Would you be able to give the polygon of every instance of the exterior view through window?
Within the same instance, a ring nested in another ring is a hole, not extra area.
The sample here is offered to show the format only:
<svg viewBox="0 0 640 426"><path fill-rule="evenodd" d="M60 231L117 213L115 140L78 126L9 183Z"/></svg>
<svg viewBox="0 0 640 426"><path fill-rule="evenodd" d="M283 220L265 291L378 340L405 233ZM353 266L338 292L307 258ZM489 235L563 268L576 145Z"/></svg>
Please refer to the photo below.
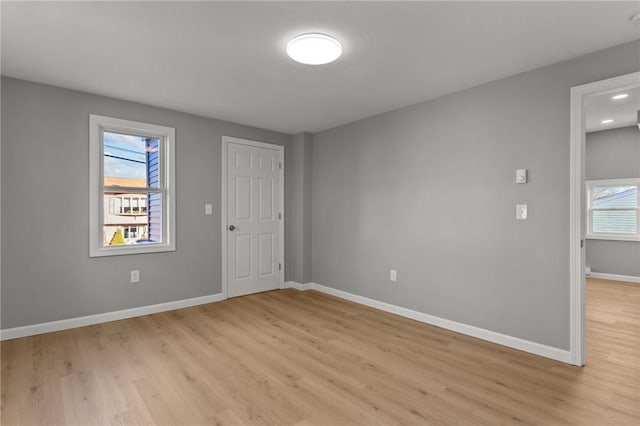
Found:
<svg viewBox="0 0 640 426"><path fill-rule="evenodd" d="M117 133L105 131L103 135L103 246L162 243L162 193L160 187L160 143L159 139Z"/></svg>
<svg viewBox="0 0 640 426"><path fill-rule="evenodd" d="M175 251L175 216L176 207L175 184L175 128L91 114L89 122L90 188L89 223L90 227L89 256L94 257Z"/></svg>
<svg viewBox="0 0 640 426"><path fill-rule="evenodd" d="M639 230L638 199L638 189L640 185L640 179L622 179L620 180L596 181L587 181L587 187L589 207L588 224L588 238L603 238L636 240L640 238Z"/></svg>

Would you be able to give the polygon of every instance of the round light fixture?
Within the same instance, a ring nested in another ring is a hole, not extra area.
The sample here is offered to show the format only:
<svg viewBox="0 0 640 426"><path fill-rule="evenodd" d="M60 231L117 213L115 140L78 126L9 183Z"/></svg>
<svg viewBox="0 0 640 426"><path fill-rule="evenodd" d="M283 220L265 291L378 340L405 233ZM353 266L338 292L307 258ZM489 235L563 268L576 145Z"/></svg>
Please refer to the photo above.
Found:
<svg viewBox="0 0 640 426"><path fill-rule="evenodd" d="M625 93L621 94L619 94L612 97L613 100L619 100L627 98L629 95Z"/></svg>
<svg viewBox="0 0 640 426"><path fill-rule="evenodd" d="M295 36L287 45L286 51L289 57L298 62L309 65L320 65L330 63L334 61L340 57L342 53L342 45L334 38L325 34L313 33L308 33Z"/></svg>

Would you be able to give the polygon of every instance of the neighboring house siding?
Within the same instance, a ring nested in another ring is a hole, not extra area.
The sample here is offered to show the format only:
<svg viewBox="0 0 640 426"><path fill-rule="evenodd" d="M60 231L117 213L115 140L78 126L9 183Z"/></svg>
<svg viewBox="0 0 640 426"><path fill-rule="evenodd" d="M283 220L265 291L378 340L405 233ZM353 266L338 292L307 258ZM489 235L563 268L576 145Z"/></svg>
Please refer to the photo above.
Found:
<svg viewBox="0 0 640 426"><path fill-rule="evenodd" d="M150 241L162 242L162 195L157 193L150 193L148 196L148 235ZM147 140L147 162L148 166L147 187L158 187L160 182L160 167L159 140Z"/></svg>

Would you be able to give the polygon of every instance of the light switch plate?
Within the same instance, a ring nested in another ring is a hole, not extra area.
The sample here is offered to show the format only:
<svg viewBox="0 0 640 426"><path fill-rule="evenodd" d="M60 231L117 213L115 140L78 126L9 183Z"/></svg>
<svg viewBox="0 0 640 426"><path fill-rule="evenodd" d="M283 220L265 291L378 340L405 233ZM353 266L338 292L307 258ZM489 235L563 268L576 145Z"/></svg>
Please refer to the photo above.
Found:
<svg viewBox="0 0 640 426"><path fill-rule="evenodd" d="M516 219L521 220L526 220L528 212L527 211L527 205L525 204L517 204L516 207Z"/></svg>
<svg viewBox="0 0 640 426"><path fill-rule="evenodd" d="M517 169L516 172L516 183L520 184L524 184L527 183L528 179L528 174L527 169Z"/></svg>
<svg viewBox="0 0 640 426"><path fill-rule="evenodd" d="M208 215L212 215L212 204L207 204L209 203L205 204L205 214Z"/></svg>

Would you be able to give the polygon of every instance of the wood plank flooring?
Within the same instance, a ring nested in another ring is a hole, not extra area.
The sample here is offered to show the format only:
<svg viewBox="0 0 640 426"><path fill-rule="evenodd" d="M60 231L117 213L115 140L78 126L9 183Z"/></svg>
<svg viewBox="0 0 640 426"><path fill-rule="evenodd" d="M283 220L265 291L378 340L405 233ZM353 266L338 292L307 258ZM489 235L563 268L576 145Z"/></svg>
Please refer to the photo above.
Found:
<svg viewBox="0 0 640 426"><path fill-rule="evenodd" d="M1 425L299 425L523 425L640 425L640 285L589 279L587 295L587 367L574 367L395 316L313 291L282 290L247 296L197 307L3 342L1 348Z"/></svg>

